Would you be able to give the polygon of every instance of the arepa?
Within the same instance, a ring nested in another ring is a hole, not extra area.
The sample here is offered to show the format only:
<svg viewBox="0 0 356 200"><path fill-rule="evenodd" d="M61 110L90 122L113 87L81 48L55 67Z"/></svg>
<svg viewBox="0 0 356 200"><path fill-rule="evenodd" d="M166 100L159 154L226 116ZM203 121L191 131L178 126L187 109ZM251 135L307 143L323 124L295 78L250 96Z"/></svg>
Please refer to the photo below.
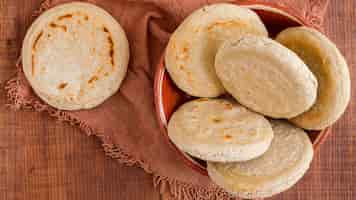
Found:
<svg viewBox="0 0 356 200"><path fill-rule="evenodd" d="M66 110L88 109L99 105L116 92L125 76L129 59L129 47L127 39L123 30L116 20L108 13L104 10L98 7L88 3L83 3L75 2L61 5L50 9L37 18L28 31L24 40L22 51L22 58L23 70L27 79L35 92L41 99L56 108Z"/></svg>
<svg viewBox="0 0 356 200"><path fill-rule="evenodd" d="M268 36L267 30L257 14L246 8L231 4L222 3L206 6L195 11L188 17L183 22L172 35L166 50L165 59L166 68L174 82L180 89L193 96L202 97L216 97L224 93L224 89L217 77L214 68L214 61L217 50L223 41L233 38L237 39L244 35L249 34L263 36Z"/></svg>
<svg viewBox="0 0 356 200"><path fill-rule="evenodd" d="M323 129L335 122L344 112L350 99L350 77L347 64L344 58L333 42L321 33L311 28L305 27L295 27L293 28L289 28L283 31L277 36L276 40L296 53L307 65L317 78L319 87L318 88L318 96L315 104L306 112L290 120L297 125L305 129L318 130Z"/></svg>
<svg viewBox="0 0 356 200"><path fill-rule="evenodd" d="M292 125L284 121L272 121L272 126L274 133L274 137L271 145L265 154L255 159L243 162L225 163L208 162L208 172L211 179L218 185L225 189L230 193L238 197L246 199L264 198L277 194L286 190L293 186L297 181L301 179L309 167L313 157L313 149L309 138L303 130Z"/></svg>
<svg viewBox="0 0 356 200"><path fill-rule="evenodd" d="M241 104L255 111L267 116L274 118L289 118L294 117L309 109L315 101L317 92L317 81L313 74L299 57L295 53L269 38L254 36L245 36L238 40L232 40L226 41L219 49L215 61L215 67L217 75L228 92Z"/></svg>
<svg viewBox="0 0 356 200"><path fill-rule="evenodd" d="M273 137L273 132L270 123L262 116L247 109L232 101L223 99L197 99L184 104L173 114L168 124L168 135L171 140L177 147L195 157L205 160L224 162L231 161L239 161L251 159L261 155L268 149Z"/></svg>

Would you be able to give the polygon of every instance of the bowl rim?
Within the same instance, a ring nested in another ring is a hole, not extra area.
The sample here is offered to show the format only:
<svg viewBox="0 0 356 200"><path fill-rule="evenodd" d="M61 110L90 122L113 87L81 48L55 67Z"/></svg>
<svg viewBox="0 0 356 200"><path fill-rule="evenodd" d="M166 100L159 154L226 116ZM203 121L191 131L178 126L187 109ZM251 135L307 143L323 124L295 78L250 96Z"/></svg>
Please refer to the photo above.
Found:
<svg viewBox="0 0 356 200"><path fill-rule="evenodd" d="M154 76L154 96L155 112L156 118L158 122L160 131L163 135L168 145L182 158L184 163L192 169L196 171L205 176L208 176L208 173L205 167L204 167L196 161L189 155L181 150L169 139L168 134L167 128L168 120L164 112L164 104L162 96L163 80L166 74L169 76L165 68L165 49L160 58L160 60L156 66L156 70ZM263 10L273 12L288 17L302 26L309 26L317 29L320 31L319 27L314 26L306 21L306 20L299 17L293 9L288 9L276 4L270 3L249 3L248 1L238 5L245 7L255 10ZM319 131L314 134L318 134L313 142L313 148L316 153L322 144L331 133L331 126Z"/></svg>

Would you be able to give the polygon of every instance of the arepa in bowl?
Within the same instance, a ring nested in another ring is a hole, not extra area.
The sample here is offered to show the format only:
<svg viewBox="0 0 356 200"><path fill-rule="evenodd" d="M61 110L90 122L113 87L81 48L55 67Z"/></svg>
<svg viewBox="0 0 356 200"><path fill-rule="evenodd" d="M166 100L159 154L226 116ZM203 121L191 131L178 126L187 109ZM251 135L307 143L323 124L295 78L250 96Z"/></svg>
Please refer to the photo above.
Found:
<svg viewBox="0 0 356 200"><path fill-rule="evenodd" d="M308 110L314 103L316 99L318 82L315 77L309 69L299 57L292 51L271 39L265 37L251 36L244 36L240 39L228 40L222 44L217 53L215 60L215 69L218 77L226 90L241 104L261 114L274 118L289 118L294 117Z"/></svg>
<svg viewBox="0 0 356 200"><path fill-rule="evenodd" d="M243 161L255 158L263 154L267 150L271 143L273 136L273 132L269 121L262 116L249 110L232 100L224 99L208 99L203 98L191 101L180 106L172 116L168 124L168 136L177 147L195 157L205 160L221 162Z"/></svg>
<svg viewBox="0 0 356 200"><path fill-rule="evenodd" d="M230 193L238 197L247 199L262 198L269 197L284 191L290 188L299 180L300 180L309 168L313 158L313 148L310 140L308 136L303 130L292 125L285 121L271 121L274 133L274 137L271 145L267 152L258 158L243 162L224 163L208 162L208 167L207 167L210 178L218 185L225 189Z"/></svg>
<svg viewBox="0 0 356 200"><path fill-rule="evenodd" d="M199 97L216 97L224 93L225 90L215 74L214 65L214 59L218 48L225 40L233 38L239 38L244 35L249 34L263 36L268 36L267 30L258 16L251 10L232 4L220 3L222 4L215 4L203 7L195 11L182 22L172 35L166 48L165 61L167 70L178 87L189 95Z"/></svg>
<svg viewBox="0 0 356 200"><path fill-rule="evenodd" d="M35 92L43 101L56 108L66 110L90 109L99 105L112 95L117 92L126 74L129 58L129 45L123 29L117 21L106 11L92 4L76 2L65 4L49 9L36 19L28 31L24 40L22 50L22 62L24 74Z"/></svg>
<svg viewBox="0 0 356 200"><path fill-rule="evenodd" d="M277 36L276 40L296 53L306 64L316 77L318 81L318 96L315 104L306 112L296 117L291 119L292 122L305 129L314 130L320 130L329 126L339 119L344 112L350 100L351 86L348 66L344 58L334 43L321 33L314 29L306 27L295 27L293 28L289 28L283 31Z"/></svg>

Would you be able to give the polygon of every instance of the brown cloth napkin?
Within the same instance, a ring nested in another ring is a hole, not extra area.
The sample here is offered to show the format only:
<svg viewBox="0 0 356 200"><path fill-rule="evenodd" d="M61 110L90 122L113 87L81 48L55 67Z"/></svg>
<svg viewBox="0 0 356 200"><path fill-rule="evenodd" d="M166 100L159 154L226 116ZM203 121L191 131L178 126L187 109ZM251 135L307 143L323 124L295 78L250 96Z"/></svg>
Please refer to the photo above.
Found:
<svg viewBox="0 0 356 200"><path fill-rule="evenodd" d="M147 172L153 174L154 185L162 192L169 190L173 197L180 199L230 199L229 195L211 182L209 178L198 173L185 165L177 154L167 144L160 131L155 116L153 92L153 84L155 68L167 42L170 34L185 17L194 10L206 4L214 3L219 1L194 0L86 0L104 8L116 18L123 27L129 39L131 55L127 76L122 85L120 91L100 106L92 110L69 112L56 110L43 102L34 94L25 78L21 68L21 63L17 64L18 75L7 83L6 87L11 107L15 109L26 108L41 112L47 112L52 116L61 121L65 121L81 128L86 134L98 136L102 140L105 153L123 164L140 166ZM290 8L298 15L317 27L321 27L323 18L328 0L261 0L245 1L241 0L232 2L241 3L266 3ZM36 13L37 15L51 7L69 1L65 0L45 0Z"/></svg>

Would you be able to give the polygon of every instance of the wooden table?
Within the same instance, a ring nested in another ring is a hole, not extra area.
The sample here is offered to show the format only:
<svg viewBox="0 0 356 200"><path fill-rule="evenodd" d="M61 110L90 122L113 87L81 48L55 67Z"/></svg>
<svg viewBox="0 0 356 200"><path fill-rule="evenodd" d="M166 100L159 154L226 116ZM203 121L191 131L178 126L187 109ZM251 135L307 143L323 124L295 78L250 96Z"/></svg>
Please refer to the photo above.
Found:
<svg viewBox="0 0 356 200"><path fill-rule="evenodd" d="M82 134L78 129L66 124L58 123L52 120L45 114L41 114L25 111L14 112L3 106L6 102L5 93L1 89L0 102L0 199L9 200L33 199L40 200L94 200L98 199L113 200L143 200L169 199L161 196L153 187L151 177L138 168L123 166L104 156L103 152L97 139ZM322 147L320 151L315 157L312 168L298 185L287 192L272 199L328 200L356 199L356 122L355 93L353 93L351 102L347 112L342 119L334 126L332 135ZM34 9L38 7L41 0L0 0L0 81L1 85L14 74L14 63L19 54L21 44L26 28L30 25L29 17ZM356 68L354 69L356 62L356 0L332 0L326 18L326 31L330 38L336 42L348 60L352 77L355 81Z"/></svg>

